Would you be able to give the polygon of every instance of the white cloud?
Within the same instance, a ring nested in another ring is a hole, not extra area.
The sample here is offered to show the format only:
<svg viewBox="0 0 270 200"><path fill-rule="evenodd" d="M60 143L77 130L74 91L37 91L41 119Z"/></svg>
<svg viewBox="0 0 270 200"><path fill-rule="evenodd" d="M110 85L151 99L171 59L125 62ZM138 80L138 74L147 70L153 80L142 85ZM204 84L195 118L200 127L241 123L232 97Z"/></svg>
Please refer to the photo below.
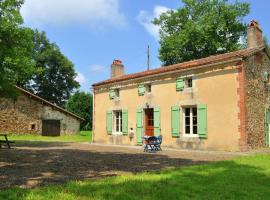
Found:
<svg viewBox="0 0 270 200"><path fill-rule="evenodd" d="M90 66L90 68L91 72L95 73L99 73L106 72L107 68L105 66L99 65L94 65Z"/></svg>
<svg viewBox="0 0 270 200"><path fill-rule="evenodd" d="M26 22L34 25L39 26L46 24L59 25L87 24L93 27L104 25L123 26L125 23L125 18L123 14L119 10L119 0L26 0L21 10L23 16Z"/></svg>
<svg viewBox="0 0 270 200"><path fill-rule="evenodd" d="M159 38L159 31L160 27L153 24L152 21L153 19L158 17L163 13L167 12L167 11L171 10L170 8L163 6L155 6L152 13L150 13L146 11L142 10L140 11L138 17L137 15L137 19L141 25L143 25L147 32L153 36L158 40Z"/></svg>
<svg viewBox="0 0 270 200"><path fill-rule="evenodd" d="M80 83L81 86L83 86L87 84L88 84L88 82L84 75L82 73L78 72L77 74L77 78L76 76L75 80Z"/></svg>

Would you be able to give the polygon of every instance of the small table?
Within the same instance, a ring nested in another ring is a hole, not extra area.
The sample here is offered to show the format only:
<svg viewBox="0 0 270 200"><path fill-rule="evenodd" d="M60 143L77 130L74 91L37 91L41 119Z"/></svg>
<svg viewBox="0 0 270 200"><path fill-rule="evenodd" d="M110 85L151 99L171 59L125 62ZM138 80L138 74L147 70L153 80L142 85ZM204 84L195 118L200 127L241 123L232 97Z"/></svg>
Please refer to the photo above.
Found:
<svg viewBox="0 0 270 200"><path fill-rule="evenodd" d="M5 140L0 140L0 148L2 148L2 144L7 144L8 149L10 149L11 148L10 143L15 143L15 141L9 141L7 137L7 134L0 134L0 136L5 138Z"/></svg>

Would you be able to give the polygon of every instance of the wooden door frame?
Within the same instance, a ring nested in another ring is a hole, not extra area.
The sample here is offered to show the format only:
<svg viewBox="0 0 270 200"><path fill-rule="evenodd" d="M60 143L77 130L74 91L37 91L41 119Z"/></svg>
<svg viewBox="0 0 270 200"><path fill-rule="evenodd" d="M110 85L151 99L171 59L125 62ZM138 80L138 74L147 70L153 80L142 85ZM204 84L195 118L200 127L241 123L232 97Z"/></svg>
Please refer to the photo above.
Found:
<svg viewBox="0 0 270 200"><path fill-rule="evenodd" d="M146 110L152 110L153 112L153 119L154 117L154 108L153 107L149 107L147 108L143 108L144 113L143 118L143 135L146 136L146 130L147 126L146 121ZM153 126L153 136L154 134L154 124Z"/></svg>

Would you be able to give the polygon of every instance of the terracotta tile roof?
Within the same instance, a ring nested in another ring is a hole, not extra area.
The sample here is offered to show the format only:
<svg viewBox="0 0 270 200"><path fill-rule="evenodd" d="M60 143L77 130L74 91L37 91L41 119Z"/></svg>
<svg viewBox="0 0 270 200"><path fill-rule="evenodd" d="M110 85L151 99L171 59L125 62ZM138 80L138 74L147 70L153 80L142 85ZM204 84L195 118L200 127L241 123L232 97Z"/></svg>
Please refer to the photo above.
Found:
<svg viewBox="0 0 270 200"><path fill-rule="evenodd" d="M18 91L19 91L36 99L37 100L41 101L43 103L53 107L54 108L60 111L60 112L64 112L64 113L72 116L82 121L86 120L82 118L77 115L62 108L42 98L24 89L17 86L15 86Z"/></svg>
<svg viewBox="0 0 270 200"><path fill-rule="evenodd" d="M263 47L259 48L250 48L237 51L223 54L216 55L200 59L190 61L182 63L171 65L165 67L161 67L156 69L149 70L131 74L127 74L116 78L110 79L96 83L92 85L94 87L121 81L143 77L152 75L161 74L167 72L175 71L183 69L200 67L198 66L204 65L217 63L222 61L231 60L237 58L241 58L246 57L258 51L260 51L265 48Z"/></svg>

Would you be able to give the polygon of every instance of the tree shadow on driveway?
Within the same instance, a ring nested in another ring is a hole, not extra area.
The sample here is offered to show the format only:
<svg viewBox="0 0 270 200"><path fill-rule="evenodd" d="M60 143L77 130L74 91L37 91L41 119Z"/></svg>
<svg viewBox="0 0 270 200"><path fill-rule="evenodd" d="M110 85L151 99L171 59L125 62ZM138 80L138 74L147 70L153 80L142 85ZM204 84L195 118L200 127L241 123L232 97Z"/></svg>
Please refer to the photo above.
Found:
<svg viewBox="0 0 270 200"><path fill-rule="evenodd" d="M143 153L141 149L123 148L95 146L75 143L55 143L49 142L42 143L27 143L19 145L17 148L9 150L0 150L0 189L17 186L25 188L31 188L39 186L59 183L63 183L74 180L94 179L109 176L115 176L121 174L130 173L147 172L196 164L201 164L212 160L216 160L216 157L212 157L208 155L203 156L198 154L191 155L180 153L170 154L165 152L153 154Z"/></svg>

